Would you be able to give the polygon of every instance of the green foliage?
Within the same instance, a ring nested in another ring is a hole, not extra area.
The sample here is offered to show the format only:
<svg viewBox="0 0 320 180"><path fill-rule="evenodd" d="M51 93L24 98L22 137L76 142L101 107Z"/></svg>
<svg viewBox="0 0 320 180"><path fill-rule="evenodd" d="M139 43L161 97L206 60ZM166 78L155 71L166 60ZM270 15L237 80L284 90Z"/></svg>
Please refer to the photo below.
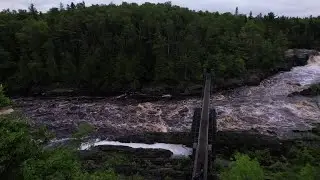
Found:
<svg viewBox="0 0 320 180"><path fill-rule="evenodd" d="M24 162L23 171L23 176L25 180L37 180L48 179L52 180L57 179L73 179L74 175L80 173L80 165L71 150L63 149L59 149L55 150L49 150L42 153L38 156L34 158L31 158Z"/></svg>
<svg viewBox="0 0 320 180"><path fill-rule="evenodd" d="M81 169L81 164L76 155L75 156L75 152L69 149L55 149L53 150L49 150L45 151L36 158L29 159L24 163L23 168L23 176L24 180L40 180L44 179L53 180L87 180L116 180L119 176L111 169L89 173Z"/></svg>
<svg viewBox="0 0 320 180"><path fill-rule="evenodd" d="M247 155L240 154L236 154L235 156L235 160L231 165L229 169L222 173L222 175L221 179L226 180L263 180L264 178L264 174L263 170L260 166L258 161L256 159L252 159Z"/></svg>
<svg viewBox="0 0 320 180"><path fill-rule="evenodd" d="M49 132L45 126L41 126L38 128L30 131L30 133L34 139L36 139L40 142L42 143L40 144L47 144L50 140L54 138L55 136L53 132Z"/></svg>
<svg viewBox="0 0 320 180"><path fill-rule="evenodd" d="M79 124L77 132L73 134L73 137L79 139L80 139L87 136L94 131L94 127L90 124L85 122L80 124Z"/></svg>
<svg viewBox="0 0 320 180"><path fill-rule="evenodd" d="M0 84L0 108L3 107L7 106L11 104L11 102L9 98L5 96L4 91L4 86L3 88L2 84Z"/></svg>
<svg viewBox="0 0 320 180"><path fill-rule="evenodd" d="M146 3L141 5L125 3L121 5L96 5L86 8L83 3L78 3L51 9L46 13L39 13L34 6L30 6L28 11L4 11L0 13L0 25L2 29L0 33L0 82L4 82L11 92L28 93L39 87L74 88L80 88L94 93L133 90L138 90L149 85L166 85L175 89L180 89L190 84L200 84L204 67L213 69L215 76L214 80L224 82L229 79L245 79L253 72L266 72L285 66L282 53L289 47L319 47L320 42L316 40L320 35L317 26L320 18L308 18L304 19L277 17L271 15L258 17L248 17L242 14L234 15L227 13L196 12L182 7L174 6L169 3L157 4Z"/></svg>
<svg viewBox="0 0 320 180"><path fill-rule="evenodd" d="M32 140L30 135L28 131L28 127L25 122L23 124L23 119L14 117L13 115L7 115L5 116L0 116L0 177L7 178L13 178L13 179L17 176L21 175L19 168L28 158L33 157L39 153L38 145Z"/></svg>
<svg viewBox="0 0 320 180"><path fill-rule="evenodd" d="M119 179L117 175L116 175L114 171L110 170L105 170L107 171L95 172L91 174L85 173L87 174L80 174L80 176L73 179L78 180L115 180Z"/></svg>
<svg viewBox="0 0 320 180"><path fill-rule="evenodd" d="M128 163L130 163L128 159L129 158L124 155L120 155L116 153L110 153L109 152L108 157L104 164L105 164L105 168L108 169L109 169L118 165L130 164Z"/></svg>
<svg viewBox="0 0 320 180"><path fill-rule="evenodd" d="M300 145L296 145L291 148L288 154L283 154L281 157L277 156L272 156L266 151L257 151L254 153L249 153L251 157L256 157L259 162L261 163L264 170L266 179L279 180L285 180L289 179L296 180L310 179L314 180L320 178L320 165L319 161L320 155L320 149L315 147L305 147Z"/></svg>
<svg viewBox="0 0 320 180"><path fill-rule="evenodd" d="M312 166L309 164L308 164L302 168L299 174L299 179L302 180L315 180L319 178L320 178L319 171L316 171L316 168Z"/></svg>
<svg viewBox="0 0 320 180"><path fill-rule="evenodd" d="M63 148L51 149L43 147L43 139L47 139L52 136L47 136L48 133L43 133L44 129L32 131L24 119L20 116L15 114L0 116L0 175L1 179L32 180L43 180L41 179L52 180L115 180L120 177L111 169L104 170L90 173L82 169L82 165L76 154L76 149ZM46 137L45 138L41 137L41 134ZM114 159L114 161L119 161L119 159Z"/></svg>

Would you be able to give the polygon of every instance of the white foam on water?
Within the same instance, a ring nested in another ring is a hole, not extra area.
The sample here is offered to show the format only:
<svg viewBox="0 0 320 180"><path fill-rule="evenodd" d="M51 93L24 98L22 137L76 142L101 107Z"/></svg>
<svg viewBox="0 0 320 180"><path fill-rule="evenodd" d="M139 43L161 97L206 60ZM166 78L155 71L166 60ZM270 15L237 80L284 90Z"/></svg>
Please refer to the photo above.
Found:
<svg viewBox="0 0 320 180"><path fill-rule="evenodd" d="M157 143L153 144L135 143L124 143L116 141L110 141L107 140L103 141L97 141L93 143L83 143L80 148L80 150L86 150L90 149L90 147L94 146L105 145L120 146L124 146L134 148L153 149L163 149L171 151L173 154L173 156L188 156L192 154L192 148L189 148L184 145L179 144L175 144Z"/></svg>
<svg viewBox="0 0 320 180"><path fill-rule="evenodd" d="M5 115L10 114L15 111L11 108L8 109L0 109L0 115Z"/></svg>

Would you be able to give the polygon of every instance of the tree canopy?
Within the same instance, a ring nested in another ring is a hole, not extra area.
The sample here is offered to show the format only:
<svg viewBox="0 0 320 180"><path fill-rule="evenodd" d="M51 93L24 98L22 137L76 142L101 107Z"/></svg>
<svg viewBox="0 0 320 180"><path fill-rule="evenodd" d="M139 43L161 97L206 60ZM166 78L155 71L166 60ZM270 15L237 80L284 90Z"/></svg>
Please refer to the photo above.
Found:
<svg viewBox="0 0 320 180"><path fill-rule="evenodd" d="M159 4L145 3L141 5L125 2L120 5L95 5L88 7L83 3L66 5L60 4L58 8L51 8L47 13L40 13L33 4L26 10L3 10L0 14L0 82L4 83L10 92L29 92L36 87L57 87L85 89L94 92L111 92L129 90L138 90L145 86L163 84L178 87L188 84L201 82L203 69L211 69L215 76L214 81L218 83L233 78L245 78L253 72L262 72L271 71L285 65L283 53L287 48L319 48L320 18L311 17L307 18L276 17L274 13L270 13L264 16L260 15L256 17L239 14L238 7L235 14L212 12L194 11L167 3Z"/></svg>

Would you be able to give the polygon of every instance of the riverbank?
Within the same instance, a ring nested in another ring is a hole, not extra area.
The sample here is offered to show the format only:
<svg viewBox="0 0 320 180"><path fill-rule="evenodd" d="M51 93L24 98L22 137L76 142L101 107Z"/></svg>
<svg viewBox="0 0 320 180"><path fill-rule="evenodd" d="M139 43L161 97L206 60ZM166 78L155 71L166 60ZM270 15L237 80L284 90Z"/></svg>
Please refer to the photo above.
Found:
<svg viewBox="0 0 320 180"><path fill-rule="evenodd" d="M233 159L234 154L238 153L247 154L261 165L266 176L270 179L276 179L276 177L292 177L299 176L300 169L308 162L312 165L317 166L316 159L320 154L319 138L311 143L310 139L299 139L287 141L280 140L274 137L264 136L250 132L218 132L217 142L214 147L216 156L215 162L210 167L210 176L221 176L229 168L235 166L230 159ZM172 152L165 150L136 149L120 146L101 145L101 144L88 150L79 152L79 158L83 160L84 166L88 169L100 169L105 167L104 164L107 164L115 169L115 172L128 176L136 174L140 174L146 179L190 179L192 170L192 159L188 157L177 159L172 159ZM133 136L122 139L124 141L133 141L146 142L150 143L155 140L157 141L184 142L189 139L187 133L180 136L184 139L178 139L176 134L154 134ZM300 157L304 155L308 155L307 160ZM299 171L294 173L295 169Z"/></svg>

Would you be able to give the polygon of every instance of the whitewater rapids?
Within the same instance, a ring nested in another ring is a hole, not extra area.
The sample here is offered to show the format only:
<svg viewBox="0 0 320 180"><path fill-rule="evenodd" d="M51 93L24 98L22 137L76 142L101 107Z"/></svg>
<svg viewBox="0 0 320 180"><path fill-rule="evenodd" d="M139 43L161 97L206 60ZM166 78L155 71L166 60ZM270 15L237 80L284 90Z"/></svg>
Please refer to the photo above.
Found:
<svg viewBox="0 0 320 180"><path fill-rule="evenodd" d="M227 93L216 93L211 96L211 108L215 108L217 112L217 122L219 131L230 130L252 130L264 134L275 135L281 138L291 137L293 130L309 130L316 124L320 124L320 111L316 97L308 97L298 96L288 97L289 94L307 89L312 84L320 83L320 56L312 56L309 60L307 65L298 67L294 67L291 71L280 73L261 82L259 86L244 87L238 88L231 92ZM194 109L201 106L201 98L192 98L180 101L174 100L166 100L153 102L137 103L123 103L112 98L92 99L90 100L79 97L75 98L40 99L32 98L21 98L13 100L19 105L19 109L23 112L37 125L45 125L62 136L66 136L71 133L80 123L87 122L95 126L102 136L109 137L127 135L132 133L190 131Z"/></svg>

